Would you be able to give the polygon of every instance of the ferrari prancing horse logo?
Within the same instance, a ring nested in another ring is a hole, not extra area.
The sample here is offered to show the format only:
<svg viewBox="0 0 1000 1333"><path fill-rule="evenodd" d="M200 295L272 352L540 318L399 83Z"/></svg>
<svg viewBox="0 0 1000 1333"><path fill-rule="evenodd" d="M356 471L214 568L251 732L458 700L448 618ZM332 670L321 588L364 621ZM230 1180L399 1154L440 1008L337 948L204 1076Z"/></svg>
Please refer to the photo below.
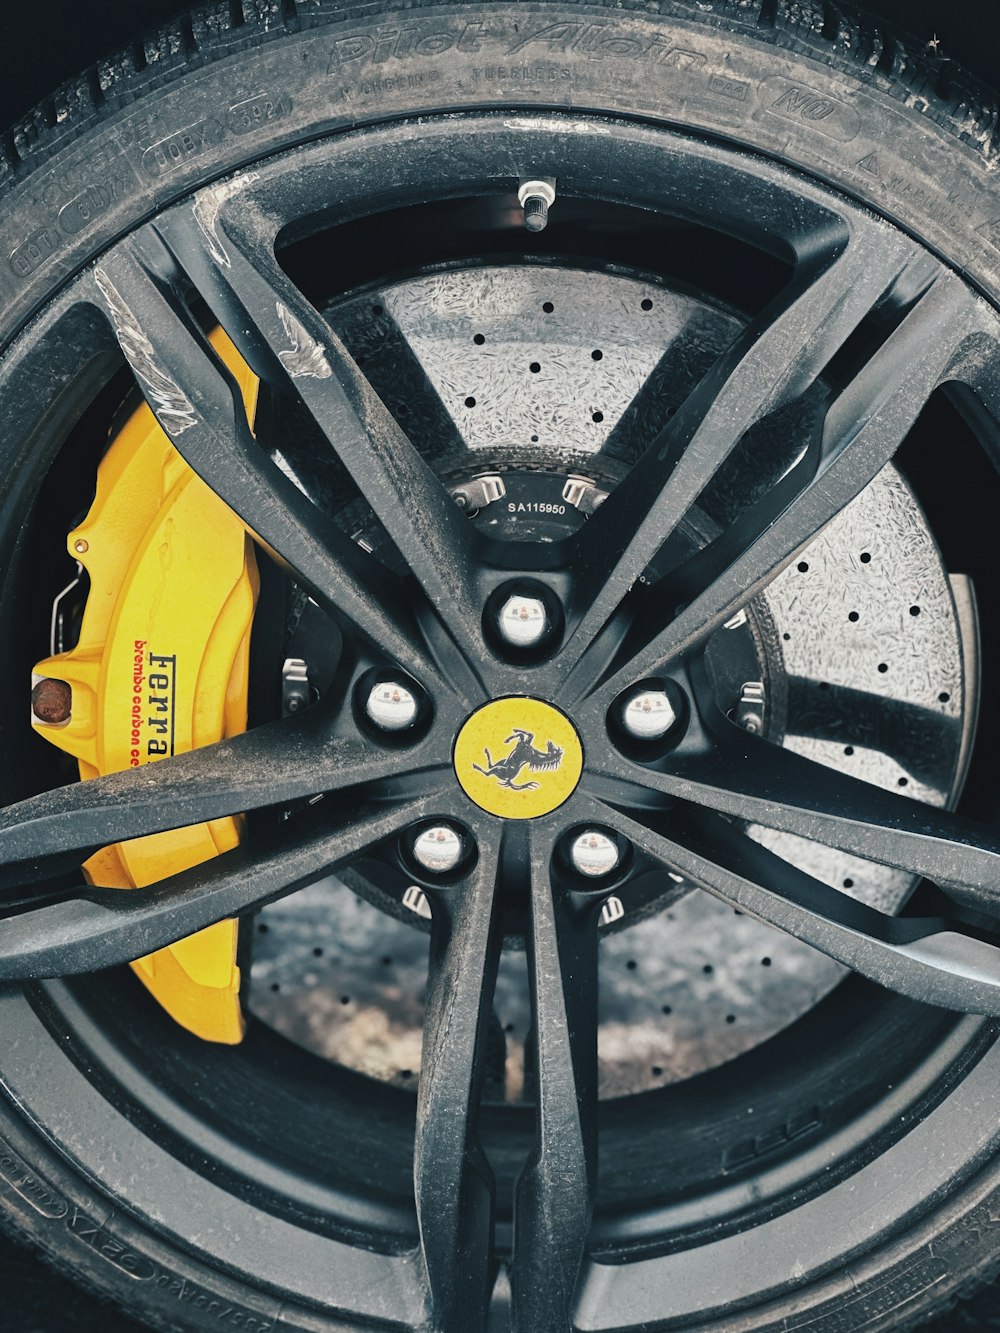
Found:
<svg viewBox="0 0 1000 1333"><path fill-rule="evenodd" d="M521 729L516 729L504 743L509 744L516 742L512 751L505 757L497 762L492 759L489 749L484 747L487 769L477 764L472 766L479 772L496 779L503 785L514 791L535 790L540 785L536 780L518 784L514 781L526 765L533 772L555 770L561 765L564 751L555 745L550 738L545 751L540 751L533 746L534 733Z"/></svg>
<svg viewBox="0 0 1000 1333"><path fill-rule="evenodd" d="M581 741L571 721L555 707L541 700L524 696L514 696L491 701L470 715L456 737L453 759L456 776L463 790L481 809L505 819L530 819L546 814L560 806L574 791L584 766Z"/></svg>

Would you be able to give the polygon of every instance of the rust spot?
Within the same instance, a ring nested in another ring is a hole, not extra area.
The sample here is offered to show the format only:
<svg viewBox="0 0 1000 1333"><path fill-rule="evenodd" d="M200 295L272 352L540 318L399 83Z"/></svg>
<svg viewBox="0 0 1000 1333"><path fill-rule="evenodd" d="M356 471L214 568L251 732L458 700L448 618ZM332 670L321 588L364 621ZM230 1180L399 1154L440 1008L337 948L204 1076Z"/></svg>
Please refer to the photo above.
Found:
<svg viewBox="0 0 1000 1333"><path fill-rule="evenodd" d="M72 689L69 683L60 679L46 678L37 682L32 691L31 700L33 713L39 721L49 724L62 724L70 718L72 710Z"/></svg>

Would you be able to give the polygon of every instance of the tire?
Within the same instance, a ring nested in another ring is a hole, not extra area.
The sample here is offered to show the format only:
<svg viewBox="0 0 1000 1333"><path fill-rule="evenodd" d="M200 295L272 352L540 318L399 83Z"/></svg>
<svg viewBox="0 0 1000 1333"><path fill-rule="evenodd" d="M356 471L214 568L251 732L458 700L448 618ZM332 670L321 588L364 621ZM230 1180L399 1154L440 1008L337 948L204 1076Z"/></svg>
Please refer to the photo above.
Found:
<svg viewBox="0 0 1000 1333"><path fill-rule="evenodd" d="M136 226L201 186L286 150L360 128L475 109L527 120L546 113L606 118L611 145L618 121L667 128L784 166L889 220L1000 307L1000 213L995 184L1000 152L996 104L952 65L828 4L726 0L713 5L540 2L341 5L321 0L247 0L201 7L66 85L3 136L0 173L0 343L9 348L66 286ZM294 1220L268 1230L251 1197L230 1214L225 1176L207 1182L187 1141L151 1143L143 1119L92 1074L90 1041L71 1046L45 986L0 995L0 1022L12 1048L32 1051L33 1080L57 1090L65 1111L58 1137L25 1105L26 1067L6 1081L9 1052L0 1059L0 1217L4 1226L78 1281L156 1329L314 1330L396 1326L391 1290L372 1300L360 1320L296 1276L309 1253ZM984 1127L995 1101L996 1028L967 1018L946 1083L926 1105L887 1180L884 1209L853 1220L839 1211L811 1213L800 1225L828 1258L814 1270L771 1285L748 1278L741 1296L719 1306L706 1272L704 1313L661 1324L623 1312L622 1328L689 1327L724 1330L902 1330L940 1313L990 1277L1000 1265L1000 1139ZM0 512L13 513L24 503L16 458L0 464ZM144 1169L173 1177L157 1200L130 1198L129 1181ZM935 1152L955 1162L928 1193L919 1175ZM953 1138L934 1147L932 1117L950 1105ZM9 802L24 796L14 764L5 766L0 797ZM257 1244L272 1246L272 1263L249 1264ZM245 1247L243 1261L219 1239L222 1231ZM20 744L0 730L0 744L17 756Z"/></svg>

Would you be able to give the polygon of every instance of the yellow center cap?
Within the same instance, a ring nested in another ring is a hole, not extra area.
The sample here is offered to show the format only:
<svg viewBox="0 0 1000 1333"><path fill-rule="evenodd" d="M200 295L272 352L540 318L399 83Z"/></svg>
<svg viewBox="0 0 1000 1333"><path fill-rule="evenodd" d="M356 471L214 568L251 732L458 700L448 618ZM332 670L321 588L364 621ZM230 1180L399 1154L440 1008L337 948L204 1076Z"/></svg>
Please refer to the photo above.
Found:
<svg viewBox="0 0 1000 1333"><path fill-rule="evenodd" d="M460 785L474 803L491 814L508 819L531 819L548 813L564 803L577 787L583 765L583 752L579 736L568 718L554 707L538 699L518 696L490 701L466 720L456 739L453 762Z"/></svg>

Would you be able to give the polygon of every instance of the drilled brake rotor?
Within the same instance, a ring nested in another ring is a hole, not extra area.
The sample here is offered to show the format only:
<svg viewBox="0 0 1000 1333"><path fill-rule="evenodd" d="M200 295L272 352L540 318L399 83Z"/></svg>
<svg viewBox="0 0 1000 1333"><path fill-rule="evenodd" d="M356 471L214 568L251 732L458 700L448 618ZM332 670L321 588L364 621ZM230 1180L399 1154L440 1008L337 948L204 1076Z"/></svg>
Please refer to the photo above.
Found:
<svg viewBox="0 0 1000 1333"><path fill-rule="evenodd" d="M341 302L329 315L386 401L478 523L533 525L536 540L552 540L546 525L582 523L588 506L614 483L740 326L735 313L624 275L506 264L434 273ZM918 501L891 464L732 625L716 635L747 638L759 667L755 680L723 680L730 712L793 749L882 786L939 806L952 803L960 788L977 695L975 612L967 582L948 577ZM694 889L662 912L608 923L602 948L599 1046L602 1096L622 1095L690 1076L751 1049L805 1013L838 982L845 969L801 943L743 916ZM329 880L265 908L257 925L250 1006L255 1016L309 1049L378 1078L413 1086L419 1067L427 947L418 916L395 921L336 881ZM838 890L889 912L900 907L913 886L909 876L788 835L754 830L760 841ZM781 475L801 452L800 424L793 421L764 441L750 439L721 474L705 504L703 539L736 516L738 500ZM520 1097L528 1016L523 957L512 949L502 961L495 1009L507 1039L504 1094ZM524 478L547 479L527 500Z"/></svg>

